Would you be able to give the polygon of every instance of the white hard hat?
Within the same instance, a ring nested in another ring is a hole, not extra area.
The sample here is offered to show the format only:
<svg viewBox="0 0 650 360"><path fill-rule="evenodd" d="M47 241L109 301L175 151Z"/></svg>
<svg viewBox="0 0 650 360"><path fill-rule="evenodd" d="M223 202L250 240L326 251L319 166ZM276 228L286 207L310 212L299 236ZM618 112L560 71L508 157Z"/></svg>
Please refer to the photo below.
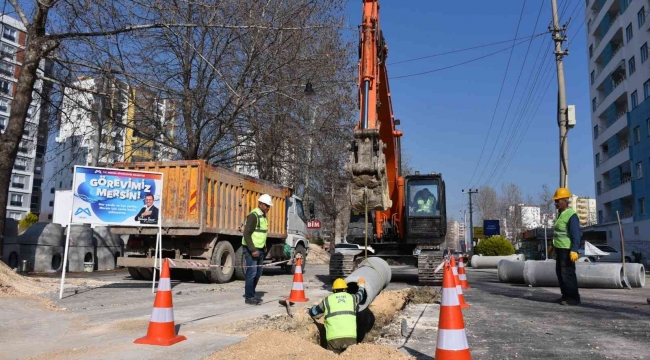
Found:
<svg viewBox="0 0 650 360"><path fill-rule="evenodd" d="M258 199L258 201L265 204L269 206L273 206L271 196L267 194L262 194Z"/></svg>

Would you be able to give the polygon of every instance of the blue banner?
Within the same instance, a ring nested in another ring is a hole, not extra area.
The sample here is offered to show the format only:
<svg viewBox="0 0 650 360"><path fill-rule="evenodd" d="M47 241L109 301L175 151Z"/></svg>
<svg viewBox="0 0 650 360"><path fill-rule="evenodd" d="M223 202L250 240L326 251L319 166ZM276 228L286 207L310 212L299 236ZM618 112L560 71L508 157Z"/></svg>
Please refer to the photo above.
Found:
<svg viewBox="0 0 650 360"><path fill-rule="evenodd" d="M483 223L484 236L488 237L496 235L500 235L500 221L498 220L484 220Z"/></svg>

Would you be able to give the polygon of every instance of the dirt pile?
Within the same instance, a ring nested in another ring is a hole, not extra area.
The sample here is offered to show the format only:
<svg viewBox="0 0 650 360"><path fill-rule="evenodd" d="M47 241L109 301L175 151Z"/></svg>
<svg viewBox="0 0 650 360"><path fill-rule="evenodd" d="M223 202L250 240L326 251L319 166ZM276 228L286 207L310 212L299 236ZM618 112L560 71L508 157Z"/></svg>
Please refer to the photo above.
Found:
<svg viewBox="0 0 650 360"><path fill-rule="evenodd" d="M203 360L234 359L242 360L275 359L286 359L325 360L338 358L335 354L311 342L305 340L295 335L285 332L277 330L262 330L251 333L247 339L208 356Z"/></svg>
<svg viewBox="0 0 650 360"><path fill-rule="evenodd" d="M0 296L13 296L36 295L44 293L48 291L39 280L25 277L15 272L9 267L4 262L0 261Z"/></svg>
<svg viewBox="0 0 650 360"><path fill-rule="evenodd" d="M409 302L415 304L427 304L440 303L441 297L440 292L435 290L435 289L428 286L412 288L409 295Z"/></svg>
<svg viewBox="0 0 650 360"><path fill-rule="evenodd" d="M309 249L309 253L307 257L307 263L315 265L325 265L329 264L330 258L330 254L326 251L320 246L315 244L310 244Z"/></svg>

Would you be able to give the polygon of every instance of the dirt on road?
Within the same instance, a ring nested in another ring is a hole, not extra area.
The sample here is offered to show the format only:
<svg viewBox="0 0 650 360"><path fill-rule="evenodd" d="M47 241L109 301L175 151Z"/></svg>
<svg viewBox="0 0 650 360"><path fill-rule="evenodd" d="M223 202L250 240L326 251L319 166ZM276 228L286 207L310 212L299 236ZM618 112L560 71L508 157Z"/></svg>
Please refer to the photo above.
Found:
<svg viewBox="0 0 650 360"><path fill-rule="evenodd" d="M309 245L309 253L307 257L307 264L320 265L325 265L329 264L330 256L328 252L324 250L321 246L313 244Z"/></svg>

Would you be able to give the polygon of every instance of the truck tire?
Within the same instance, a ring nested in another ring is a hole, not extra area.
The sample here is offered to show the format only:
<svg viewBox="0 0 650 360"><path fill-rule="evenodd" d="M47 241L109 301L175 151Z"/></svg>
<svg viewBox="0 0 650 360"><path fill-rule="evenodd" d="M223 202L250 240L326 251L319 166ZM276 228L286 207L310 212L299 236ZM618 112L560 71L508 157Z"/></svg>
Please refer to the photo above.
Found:
<svg viewBox="0 0 650 360"><path fill-rule="evenodd" d="M152 280L153 278L153 268L137 268L139 272L142 279L145 280ZM157 278L159 275L158 270L157 272L156 270Z"/></svg>
<svg viewBox="0 0 650 360"><path fill-rule="evenodd" d="M244 253L244 245L243 245L239 247L235 253L234 270L234 276L236 280L245 280L246 269L245 266L246 265Z"/></svg>
<svg viewBox="0 0 650 360"><path fill-rule="evenodd" d="M306 263L306 250L302 244L298 244L295 249L296 254L300 253L302 256L301 264L302 266L302 273L305 273ZM294 260L294 263L290 266L285 266L284 268L286 273L289 274L294 274L295 272L295 267L296 263Z"/></svg>
<svg viewBox="0 0 650 360"><path fill-rule="evenodd" d="M142 280L144 279L140 273L137 267L127 267L128 271L133 280Z"/></svg>
<svg viewBox="0 0 650 360"><path fill-rule="evenodd" d="M208 270L194 270L193 273L195 280L200 282L219 283L225 283L231 281L233 277L235 268L235 252L232 244L228 241L219 241L215 247L212 254L210 264L215 265L219 265L219 267L212 267Z"/></svg>

